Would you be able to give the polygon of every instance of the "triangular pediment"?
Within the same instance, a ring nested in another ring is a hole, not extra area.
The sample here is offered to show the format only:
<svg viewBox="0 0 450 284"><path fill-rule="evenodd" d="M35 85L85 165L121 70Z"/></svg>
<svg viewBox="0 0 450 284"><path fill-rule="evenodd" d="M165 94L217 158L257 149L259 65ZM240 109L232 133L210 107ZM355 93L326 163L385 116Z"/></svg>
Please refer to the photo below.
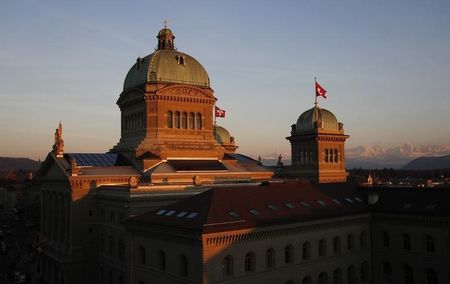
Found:
<svg viewBox="0 0 450 284"><path fill-rule="evenodd" d="M67 166L67 162L62 158L56 158L51 154L53 153L49 153L45 160L42 164L40 169L39 170L37 175L39 179L46 180L67 180L68 178L68 174L66 169L65 169ZM61 161L58 160L61 159Z"/></svg>

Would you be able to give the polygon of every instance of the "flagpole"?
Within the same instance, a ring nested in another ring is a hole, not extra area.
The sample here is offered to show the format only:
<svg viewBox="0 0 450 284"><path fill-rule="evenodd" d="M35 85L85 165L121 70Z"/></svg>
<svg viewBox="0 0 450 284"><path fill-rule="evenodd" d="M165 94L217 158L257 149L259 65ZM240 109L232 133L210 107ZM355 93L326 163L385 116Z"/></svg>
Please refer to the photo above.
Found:
<svg viewBox="0 0 450 284"><path fill-rule="evenodd" d="M314 77L314 81L315 81L314 87L315 91L314 92L315 100L314 104L316 108L318 104L317 97L317 88L316 90L317 86L316 88L317 84L316 77Z"/></svg>

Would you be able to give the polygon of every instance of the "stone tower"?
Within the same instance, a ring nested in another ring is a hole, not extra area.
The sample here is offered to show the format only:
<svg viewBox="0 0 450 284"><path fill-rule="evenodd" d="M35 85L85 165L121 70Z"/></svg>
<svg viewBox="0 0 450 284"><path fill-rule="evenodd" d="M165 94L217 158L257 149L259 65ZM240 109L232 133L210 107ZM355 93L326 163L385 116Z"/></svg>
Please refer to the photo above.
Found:
<svg viewBox="0 0 450 284"><path fill-rule="evenodd" d="M293 176L306 178L316 183L322 183L345 182L348 174L345 168L345 141L349 136L344 134L343 123L337 121L333 113L316 105L300 115L296 123L291 126L291 136L287 137L291 144L292 168L286 173Z"/></svg>

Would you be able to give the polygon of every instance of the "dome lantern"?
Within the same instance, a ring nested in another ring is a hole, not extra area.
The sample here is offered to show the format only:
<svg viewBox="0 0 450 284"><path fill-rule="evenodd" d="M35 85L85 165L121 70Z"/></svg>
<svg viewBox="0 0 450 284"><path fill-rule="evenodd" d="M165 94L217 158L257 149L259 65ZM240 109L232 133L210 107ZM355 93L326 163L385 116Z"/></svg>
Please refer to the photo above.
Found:
<svg viewBox="0 0 450 284"><path fill-rule="evenodd" d="M166 49L167 50L171 50L175 49L174 45L174 41L175 37L172 31L168 28L167 27L167 21L164 21L164 28L160 30L157 36L158 40L158 45L157 50L162 50Z"/></svg>

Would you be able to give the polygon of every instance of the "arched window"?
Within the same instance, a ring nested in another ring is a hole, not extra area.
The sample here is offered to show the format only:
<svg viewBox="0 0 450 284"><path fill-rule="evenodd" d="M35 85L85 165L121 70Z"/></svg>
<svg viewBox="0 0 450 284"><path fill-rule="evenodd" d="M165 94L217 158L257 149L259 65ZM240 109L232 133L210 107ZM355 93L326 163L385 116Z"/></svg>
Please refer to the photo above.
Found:
<svg viewBox="0 0 450 284"><path fill-rule="evenodd" d="M337 163L339 161L338 156L338 150L336 149L334 149L334 162Z"/></svg>
<svg viewBox="0 0 450 284"><path fill-rule="evenodd" d="M266 251L266 267L269 268L274 268L276 264L275 261L275 250L272 248L271 248Z"/></svg>
<svg viewBox="0 0 450 284"><path fill-rule="evenodd" d="M310 152L309 150L305 150L305 162L306 164L310 164Z"/></svg>
<svg viewBox="0 0 450 284"><path fill-rule="evenodd" d="M429 235L427 235L426 238L426 248L427 252L432 253L436 252L435 251L435 248L434 241L433 237Z"/></svg>
<svg viewBox="0 0 450 284"><path fill-rule="evenodd" d="M341 241L339 236L336 236L333 240L333 253L336 254L340 253L341 251Z"/></svg>
<svg viewBox="0 0 450 284"><path fill-rule="evenodd" d="M182 127L183 129L187 129L187 114L188 113L184 112L182 114Z"/></svg>
<svg viewBox="0 0 450 284"><path fill-rule="evenodd" d="M437 277L436 273L433 269L429 268L431 269L427 269L426 276L427 282L425 283L430 284L437 284Z"/></svg>
<svg viewBox="0 0 450 284"><path fill-rule="evenodd" d="M103 252L105 251L105 237L104 233L101 233L100 236L100 251Z"/></svg>
<svg viewBox="0 0 450 284"><path fill-rule="evenodd" d="M108 251L110 255L113 255L114 247L114 241L113 236L109 236L109 251Z"/></svg>
<svg viewBox="0 0 450 284"><path fill-rule="evenodd" d="M327 149L325 149L324 161L328 163L329 159L328 161L328 156L329 150Z"/></svg>
<svg viewBox="0 0 450 284"><path fill-rule="evenodd" d="M407 234L403 234L403 248L406 250L411 250L411 240L409 235Z"/></svg>
<svg viewBox="0 0 450 284"><path fill-rule="evenodd" d="M169 128L173 128L173 115L172 111L168 111L167 114L167 127Z"/></svg>
<svg viewBox="0 0 450 284"><path fill-rule="evenodd" d="M354 266L352 265L350 265L347 270L347 272L348 284L355 284L357 283L356 270Z"/></svg>
<svg viewBox="0 0 450 284"><path fill-rule="evenodd" d="M328 282L328 277L326 273L324 272L323 272L319 274L318 281L319 284L327 284Z"/></svg>
<svg viewBox="0 0 450 284"><path fill-rule="evenodd" d="M178 112L175 112L175 128L178 128L179 130L180 126L180 112L176 111Z"/></svg>
<svg viewBox="0 0 450 284"><path fill-rule="evenodd" d="M146 250L144 246L140 246L139 249L139 261L141 265L146 265Z"/></svg>
<svg viewBox="0 0 450 284"><path fill-rule="evenodd" d="M360 238L360 247L362 248L366 248L367 246L367 234L364 230L362 233L361 231Z"/></svg>
<svg viewBox="0 0 450 284"><path fill-rule="evenodd" d="M191 129L195 129L195 117L194 113L191 112L189 115L189 128Z"/></svg>
<svg viewBox="0 0 450 284"><path fill-rule="evenodd" d="M225 277L229 277L233 276L233 257L229 255L223 259L222 265L223 275Z"/></svg>
<svg viewBox="0 0 450 284"><path fill-rule="evenodd" d="M329 149L329 154L328 159L331 164L333 161L333 150L331 149Z"/></svg>
<svg viewBox="0 0 450 284"><path fill-rule="evenodd" d="M165 271L166 269L166 255L164 251L160 250L159 249L157 256L158 262L157 260L158 265L158 269Z"/></svg>
<svg viewBox="0 0 450 284"><path fill-rule="evenodd" d="M121 262L125 262L125 245L123 239L120 239L118 243L118 257Z"/></svg>
<svg viewBox="0 0 450 284"><path fill-rule="evenodd" d="M201 113L197 113L196 118L196 128L198 129L202 129L202 115Z"/></svg>
<svg viewBox="0 0 450 284"><path fill-rule="evenodd" d="M299 151L299 160L302 165L304 162L303 151L301 148Z"/></svg>
<svg viewBox="0 0 450 284"><path fill-rule="evenodd" d="M248 252L245 256L245 272L247 273L256 271L255 270L255 256L253 252Z"/></svg>
<svg viewBox="0 0 450 284"><path fill-rule="evenodd" d="M389 248L390 244L390 240L389 233L385 231L383 232L382 233L382 241L383 247L388 248Z"/></svg>
<svg viewBox="0 0 450 284"><path fill-rule="evenodd" d="M392 268L390 264L391 263L385 262L383 264L383 279L385 282L392 283Z"/></svg>
<svg viewBox="0 0 450 284"><path fill-rule="evenodd" d="M367 262L363 262L361 265L360 272L360 277L362 282L368 282L369 280L369 266Z"/></svg>
<svg viewBox="0 0 450 284"><path fill-rule="evenodd" d="M312 284L312 278L309 276L307 276L302 279L302 284Z"/></svg>
<svg viewBox="0 0 450 284"><path fill-rule="evenodd" d="M341 269L337 268L339 269L335 269L333 273L333 284L342 284L343 282L342 272Z"/></svg>
<svg viewBox="0 0 450 284"><path fill-rule="evenodd" d="M322 256L326 256L326 243L325 239L321 239L319 242L319 256L324 257Z"/></svg>
<svg viewBox="0 0 450 284"><path fill-rule="evenodd" d="M351 250L350 251L354 249L354 238L353 234L349 234L347 237L347 250Z"/></svg>
<svg viewBox="0 0 450 284"><path fill-rule="evenodd" d="M293 246L291 245L289 245L285 247L284 254L284 262L287 264L293 263Z"/></svg>
<svg viewBox="0 0 450 284"><path fill-rule="evenodd" d="M404 284L414 284L414 274L412 269L409 265L405 265L404 268Z"/></svg>
<svg viewBox="0 0 450 284"><path fill-rule="evenodd" d="M184 276L188 276L188 264L187 257L185 255L181 255L180 258L180 275Z"/></svg>
<svg viewBox="0 0 450 284"><path fill-rule="evenodd" d="M311 258L311 248L310 243L306 241L302 245L302 258L305 260L307 260Z"/></svg>

